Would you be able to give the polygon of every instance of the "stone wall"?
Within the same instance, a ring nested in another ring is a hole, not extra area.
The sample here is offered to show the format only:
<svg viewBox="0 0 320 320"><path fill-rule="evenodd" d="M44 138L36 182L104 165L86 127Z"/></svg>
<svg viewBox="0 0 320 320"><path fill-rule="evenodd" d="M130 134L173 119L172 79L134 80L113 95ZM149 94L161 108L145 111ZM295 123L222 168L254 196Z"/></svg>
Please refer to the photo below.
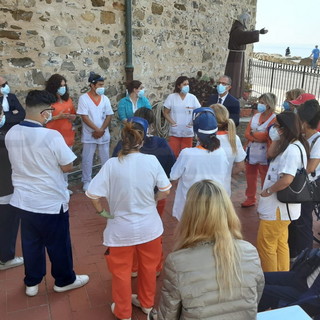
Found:
<svg viewBox="0 0 320 320"><path fill-rule="evenodd" d="M246 8L255 16L256 0L204 0L200 1L182 0L177 1L167 0L134 0L133 21L135 77L143 79L151 99L162 101L167 94L172 91L174 81L180 75L196 76L198 71L215 79L224 72L228 51L227 46L229 37L229 33L233 20Z"/></svg>
<svg viewBox="0 0 320 320"><path fill-rule="evenodd" d="M76 104L80 94L87 90L87 80L90 70L106 76L106 93L111 100L115 111L117 102L125 93L125 0L0 0L0 74L6 77L12 89L23 103L26 92L34 88L43 88L46 79L54 73L60 73L67 78L72 98ZM195 77L198 71L213 78L223 73L227 56L228 34L233 20L246 8L255 18L256 0L132 0L133 50L134 78L142 81L146 87L146 94L152 103L163 100L172 90L175 79L180 75ZM115 116L112 125L113 145L118 136L119 126Z"/></svg>

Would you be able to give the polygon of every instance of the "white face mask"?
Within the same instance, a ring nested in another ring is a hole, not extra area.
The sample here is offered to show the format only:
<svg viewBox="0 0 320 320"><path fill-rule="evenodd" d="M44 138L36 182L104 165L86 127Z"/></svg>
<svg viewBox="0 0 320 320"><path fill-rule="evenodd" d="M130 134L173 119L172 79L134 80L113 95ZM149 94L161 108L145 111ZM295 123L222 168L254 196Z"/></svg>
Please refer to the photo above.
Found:
<svg viewBox="0 0 320 320"><path fill-rule="evenodd" d="M269 136L272 141L280 140L280 136L278 132L277 128L276 128L273 126L272 126L269 131Z"/></svg>
<svg viewBox="0 0 320 320"><path fill-rule="evenodd" d="M50 115L47 117L44 116L45 120L45 124L52 120L52 116L53 118L52 113L53 112L46 112Z"/></svg>

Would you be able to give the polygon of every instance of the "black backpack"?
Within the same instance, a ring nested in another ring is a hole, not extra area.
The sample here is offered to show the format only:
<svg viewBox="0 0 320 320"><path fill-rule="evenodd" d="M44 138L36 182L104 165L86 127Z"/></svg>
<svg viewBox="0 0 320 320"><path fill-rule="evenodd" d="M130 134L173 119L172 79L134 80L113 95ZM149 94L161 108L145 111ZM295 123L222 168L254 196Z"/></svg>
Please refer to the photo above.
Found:
<svg viewBox="0 0 320 320"><path fill-rule="evenodd" d="M319 267L320 265L320 248L315 248L311 249L307 248L301 252L295 260L292 266L290 271L292 271L296 272L304 279L305 279L315 271L315 269Z"/></svg>

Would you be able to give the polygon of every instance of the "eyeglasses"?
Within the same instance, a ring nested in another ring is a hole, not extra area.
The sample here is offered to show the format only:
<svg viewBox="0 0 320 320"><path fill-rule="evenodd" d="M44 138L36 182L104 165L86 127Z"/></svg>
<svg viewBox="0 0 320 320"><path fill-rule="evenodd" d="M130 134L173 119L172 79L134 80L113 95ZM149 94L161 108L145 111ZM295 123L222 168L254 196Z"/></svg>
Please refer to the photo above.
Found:
<svg viewBox="0 0 320 320"><path fill-rule="evenodd" d="M51 107L49 108L43 109L40 113L40 114L46 111L53 111L56 109Z"/></svg>
<svg viewBox="0 0 320 320"><path fill-rule="evenodd" d="M9 83L7 81L0 86L3 88Z"/></svg>
<svg viewBox="0 0 320 320"><path fill-rule="evenodd" d="M230 84L225 82L221 82L219 81L217 82L218 86L220 84L227 86L231 85Z"/></svg>

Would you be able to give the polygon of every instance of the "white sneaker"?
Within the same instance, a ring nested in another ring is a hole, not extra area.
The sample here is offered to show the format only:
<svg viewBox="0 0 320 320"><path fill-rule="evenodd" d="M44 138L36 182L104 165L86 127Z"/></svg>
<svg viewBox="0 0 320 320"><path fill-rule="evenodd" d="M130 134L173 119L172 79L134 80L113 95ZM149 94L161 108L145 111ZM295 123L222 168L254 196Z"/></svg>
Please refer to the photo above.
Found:
<svg viewBox="0 0 320 320"><path fill-rule="evenodd" d="M26 292L25 290L26 295L32 297L32 296L36 296L38 294L39 286L37 285L33 286L26 286Z"/></svg>
<svg viewBox="0 0 320 320"><path fill-rule="evenodd" d="M133 294L131 295L132 303L133 305L140 308L143 312L149 316L150 312L152 311L153 307L149 308L142 307L139 300L138 301L138 296L137 294Z"/></svg>
<svg viewBox="0 0 320 320"><path fill-rule="evenodd" d="M115 304L116 303L112 303L111 306L111 310L114 315ZM122 320L131 320L131 318L127 318L125 319L119 319Z"/></svg>
<svg viewBox="0 0 320 320"><path fill-rule="evenodd" d="M83 185L83 191L86 192L90 183L91 182L85 182Z"/></svg>
<svg viewBox="0 0 320 320"><path fill-rule="evenodd" d="M83 286L88 283L89 279L89 276L87 275L76 275L76 280L72 284L62 287L61 287L54 285L53 290L56 292L64 292L66 291L75 289Z"/></svg>
<svg viewBox="0 0 320 320"><path fill-rule="evenodd" d="M25 262L24 261L23 257L15 257L15 258L6 262L5 263L0 261L0 270L5 270L7 269L16 267L21 265Z"/></svg>
<svg viewBox="0 0 320 320"><path fill-rule="evenodd" d="M73 191L69 189L68 190L70 197L73 193Z"/></svg>

